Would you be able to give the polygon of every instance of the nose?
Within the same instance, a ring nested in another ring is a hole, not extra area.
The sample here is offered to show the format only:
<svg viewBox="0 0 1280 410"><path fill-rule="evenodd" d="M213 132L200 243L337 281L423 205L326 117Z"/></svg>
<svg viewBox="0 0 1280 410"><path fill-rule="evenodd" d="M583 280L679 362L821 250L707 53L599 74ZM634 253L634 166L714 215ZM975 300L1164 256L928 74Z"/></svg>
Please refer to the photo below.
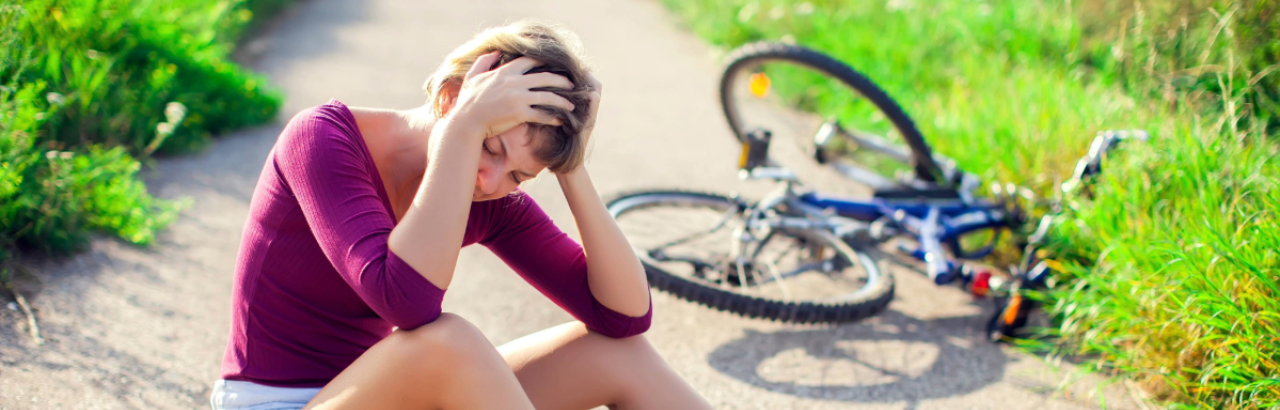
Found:
<svg viewBox="0 0 1280 410"><path fill-rule="evenodd" d="M497 190L500 183L500 174L490 169L485 169L483 168L478 171L476 185L479 196L486 196L491 195Z"/></svg>

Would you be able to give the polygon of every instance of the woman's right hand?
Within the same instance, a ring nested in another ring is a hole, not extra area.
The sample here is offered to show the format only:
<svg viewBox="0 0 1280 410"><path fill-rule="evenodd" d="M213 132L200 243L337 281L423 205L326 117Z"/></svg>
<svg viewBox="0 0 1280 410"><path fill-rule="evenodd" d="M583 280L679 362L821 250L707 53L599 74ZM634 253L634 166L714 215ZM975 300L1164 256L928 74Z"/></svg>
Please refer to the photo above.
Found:
<svg viewBox="0 0 1280 410"><path fill-rule="evenodd" d="M495 69L489 70L501 57L501 53L496 51L479 57L466 75L450 114L452 121L468 123L482 131L484 138L494 137L524 123L537 123L560 126L560 120L547 112L533 107L538 105L559 107L571 112L575 107L570 101L550 91L530 91L535 88L554 88L573 89L573 84L567 78L553 73L524 74L529 70L539 65L538 61L528 57L521 57Z"/></svg>

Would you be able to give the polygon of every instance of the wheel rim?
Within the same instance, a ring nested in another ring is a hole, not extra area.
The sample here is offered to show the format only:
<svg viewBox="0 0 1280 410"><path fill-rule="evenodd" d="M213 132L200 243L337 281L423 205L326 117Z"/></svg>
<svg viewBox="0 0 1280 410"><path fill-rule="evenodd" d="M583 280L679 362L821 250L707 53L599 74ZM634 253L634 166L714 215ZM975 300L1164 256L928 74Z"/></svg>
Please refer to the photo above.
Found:
<svg viewBox="0 0 1280 410"><path fill-rule="evenodd" d="M733 108L726 110L731 126L739 137L752 130L767 129L774 135L769 155L781 165L792 167L802 167L813 161L816 153L814 139L825 126L835 128L834 137L826 150L828 163L859 182L872 187L893 186L916 178L911 153L902 136L903 131L871 100L861 93L828 73L797 61L762 57L735 65L722 81L723 103Z"/></svg>
<svg viewBox="0 0 1280 410"><path fill-rule="evenodd" d="M872 259L853 250L830 234L809 237L793 232L776 231L769 239L759 234L761 247L747 247L750 257L738 261L731 257L732 239L746 233L746 216L728 199L696 195L650 194L622 198L611 203L610 211L644 263L667 273L711 288L762 299L797 302L835 303L858 299L875 290L883 279Z"/></svg>

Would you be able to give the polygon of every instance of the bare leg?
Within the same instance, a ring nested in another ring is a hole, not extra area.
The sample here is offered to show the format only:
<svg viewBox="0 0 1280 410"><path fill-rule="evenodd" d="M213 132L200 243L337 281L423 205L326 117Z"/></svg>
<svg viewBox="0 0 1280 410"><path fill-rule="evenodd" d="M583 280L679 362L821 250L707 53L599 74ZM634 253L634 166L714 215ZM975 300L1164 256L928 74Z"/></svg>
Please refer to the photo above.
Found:
<svg viewBox="0 0 1280 410"><path fill-rule="evenodd" d="M515 374L528 397L538 410L586 410L602 405L625 410L670 409L711 409L710 405L672 370L643 336L615 339L588 331L582 323L576 321L541 331L503 345L498 349Z"/></svg>
<svg viewBox="0 0 1280 410"><path fill-rule="evenodd" d="M333 380L307 405L308 409L534 409L510 369L481 332L468 322L456 315L444 314L434 322L410 331L397 331L368 350Z"/></svg>

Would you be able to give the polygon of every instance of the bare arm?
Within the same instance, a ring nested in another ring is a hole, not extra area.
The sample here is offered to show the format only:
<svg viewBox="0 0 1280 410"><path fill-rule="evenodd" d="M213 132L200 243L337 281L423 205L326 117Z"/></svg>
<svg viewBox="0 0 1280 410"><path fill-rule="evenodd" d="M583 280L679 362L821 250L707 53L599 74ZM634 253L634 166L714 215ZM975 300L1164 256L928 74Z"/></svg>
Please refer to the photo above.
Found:
<svg viewBox="0 0 1280 410"><path fill-rule="evenodd" d="M495 52L478 58L466 76L454 106L431 130L426 173L410 207L389 236L388 247L435 286L445 290L451 282L465 232L478 169L482 143L487 138L495 136L523 123L532 122L558 125L560 120L531 106L536 105L556 105L572 111L573 103L553 93L529 91L534 88L547 87L569 88L573 85L563 77L549 73L523 74L539 62L524 56L489 72L501 54Z"/></svg>
<svg viewBox="0 0 1280 410"><path fill-rule="evenodd" d="M598 195L584 166L577 169L557 176L574 218L582 240L588 268L588 283L592 294L601 304L620 313L634 317L646 315L650 305L647 279L642 265L633 250ZM602 93L602 84L592 75L588 74L588 81L593 91L590 96L590 114L582 132L588 140L594 128Z"/></svg>
<svg viewBox="0 0 1280 410"><path fill-rule="evenodd" d="M592 294L601 304L620 313L634 317L644 316L650 305L647 280L642 265L630 245L599 197L584 166L576 170L557 176L573 215L583 244L588 272L588 283Z"/></svg>
<svg viewBox="0 0 1280 410"><path fill-rule="evenodd" d="M473 127L445 116L433 128L429 146L427 170L411 205L389 236L388 247L434 285L446 290L451 281L461 247L469 214L483 138L477 137L481 132Z"/></svg>

